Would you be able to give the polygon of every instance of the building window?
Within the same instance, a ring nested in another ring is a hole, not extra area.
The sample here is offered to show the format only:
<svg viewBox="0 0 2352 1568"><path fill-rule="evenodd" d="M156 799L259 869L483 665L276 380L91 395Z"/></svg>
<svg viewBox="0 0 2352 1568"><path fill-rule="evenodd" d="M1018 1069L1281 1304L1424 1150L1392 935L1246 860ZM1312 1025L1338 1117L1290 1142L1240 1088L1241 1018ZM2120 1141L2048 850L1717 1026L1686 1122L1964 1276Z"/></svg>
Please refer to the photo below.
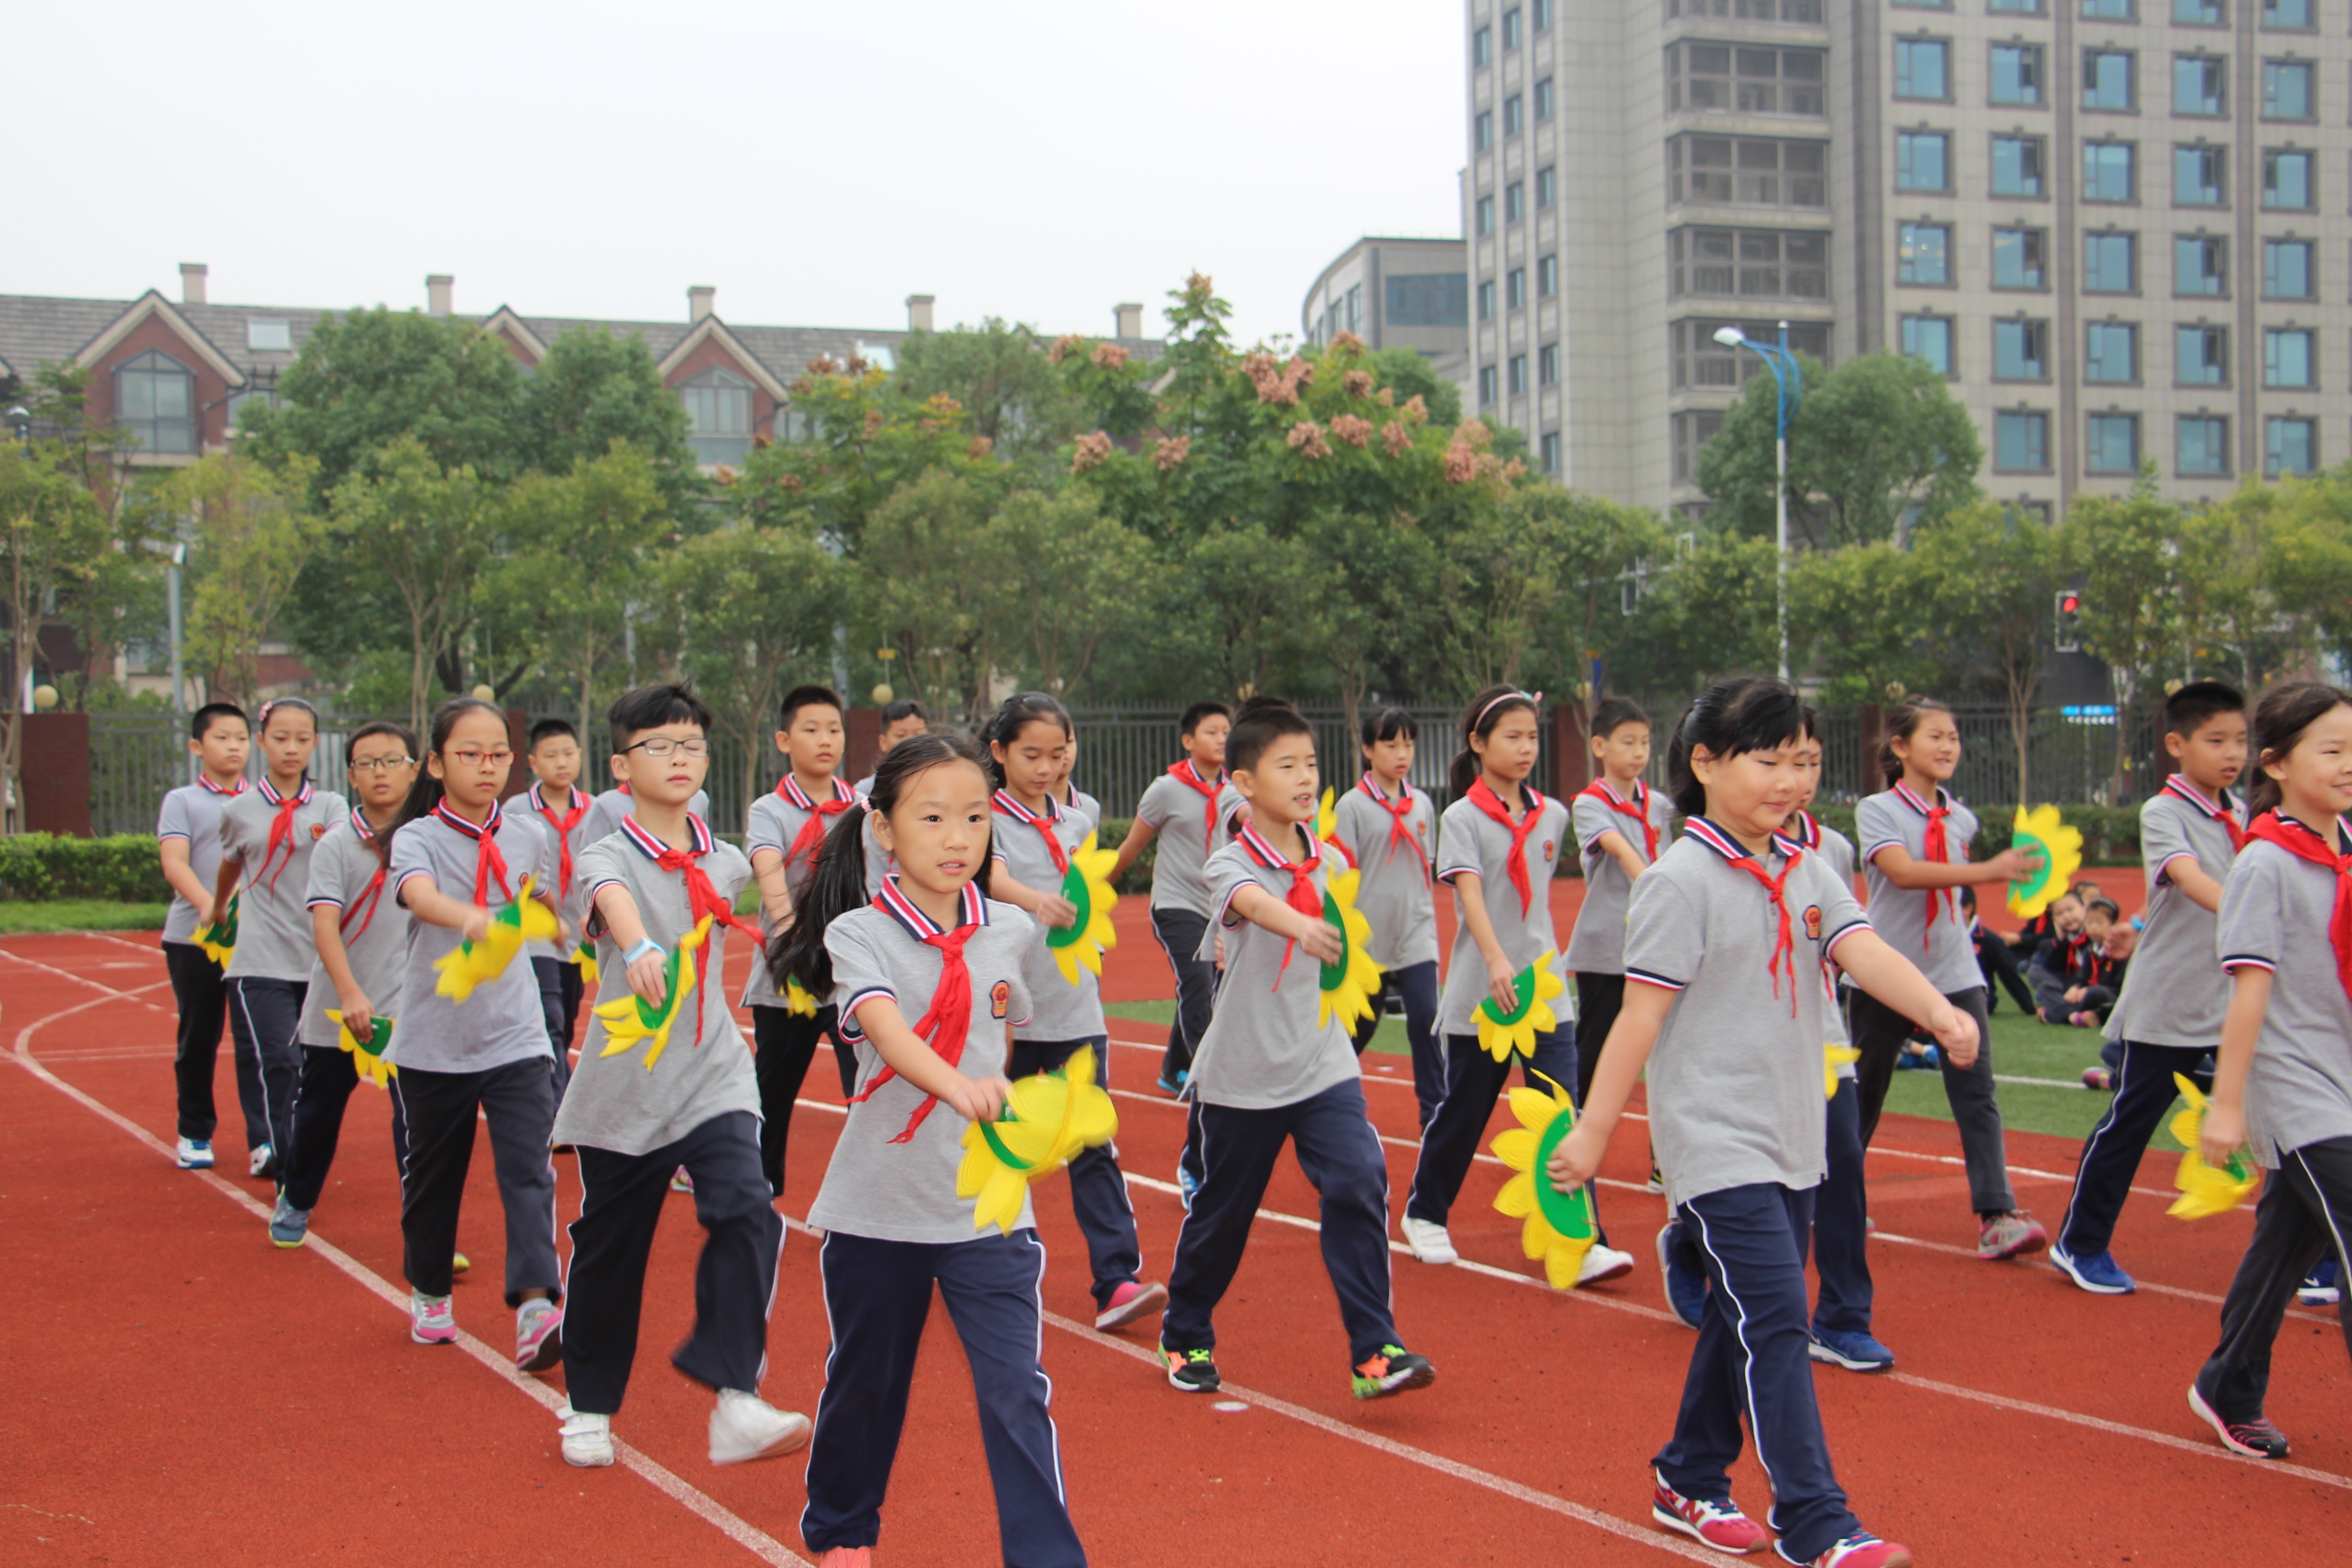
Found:
<svg viewBox="0 0 2352 1568"><path fill-rule="evenodd" d="M1901 191L1939 193L1949 190L1948 165L1949 136L1940 132L1898 132L1896 188Z"/></svg>
<svg viewBox="0 0 2352 1568"><path fill-rule="evenodd" d="M1995 414L1994 468L2000 472L2047 472L2050 468L2047 413L2039 411L2007 411Z"/></svg>
<svg viewBox="0 0 2352 1568"><path fill-rule="evenodd" d="M1510 395L1516 396L1524 395L1528 391L1527 374L1527 360L1524 354L1511 355L1507 361L1507 384Z"/></svg>
<svg viewBox="0 0 2352 1568"><path fill-rule="evenodd" d="M1672 466L1673 482L1678 485L1695 483L1696 463L1700 448L1720 430L1725 416L1723 412L1712 410L1691 410L1673 415L1671 426Z"/></svg>
<svg viewBox="0 0 2352 1568"><path fill-rule="evenodd" d="M2175 205L2191 207L2217 207L2225 205L2227 149L2217 145L2176 146L2173 150L2173 201Z"/></svg>
<svg viewBox="0 0 2352 1568"><path fill-rule="evenodd" d="M1524 268L1513 268L1507 272L1505 281L1505 292L1507 308L1512 310L1523 309L1526 303L1526 276Z"/></svg>
<svg viewBox="0 0 2352 1568"><path fill-rule="evenodd" d="M247 347L252 352L292 352L291 322L282 320L250 319L247 324Z"/></svg>
<svg viewBox="0 0 2352 1568"><path fill-rule="evenodd" d="M2087 383L2126 384L2138 381L2137 347L2137 325L2130 323L2094 321L2085 324L2085 357L2083 379Z"/></svg>
<svg viewBox="0 0 2352 1568"><path fill-rule="evenodd" d="M1898 282L1906 284L1942 285L1949 282L1949 226L1937 224L1906 223L1898 226Z"/></svg>
<svg viewBox="0 0 2352 1568"><path fill-rule="evenodd" d="M184 454L197 451L194 377L184 365L157 351L149 350L123 363L114 372L116 421L134 437L142 450L153 453Z"/></svg>
<svg viewBox="0 0 2352 1568"><path fill-rule="evenodd" d="M2226 24L2224 0L2173 0L2172 19L2175 24L2185 26L2221 26Z"/></svg>
<svg viewBox="0 0 2352 1568"><path fill-rule="evenodd" d="M1667 149L1670 202L1725 203L1811 209L1827 209L1826 143L1822 142L1688 135L1669 139Z"/></svg>
<svg viewBox="0 0 2352 1568"><path fill-rule="evenodd" d="M1535 117L1539 121L1551 120L1554 112L1554 90L1553 79L1547 77L1536 82L1533 92Z"/></svg>
<svg viewBox="0 0 2352 1568"><path fill-rule="evenodd" d="M1736 110L1739 112L1820 117L1826 113L1823 89L1825 52L1818 49L1740 47L1702 42L1685 42L1666 46L1665 56L1669 110Z"/></svg>
<svg viewBox="0 0 2352 1568"><path fill-rule="evenodd" d="M1482 405L1491 405L1497 401L1497 374L1496 367L1490 364L1480 367L1478 374L1479 400Z"/></svg>
<svg viewBox="0 0 2352 1568"><path fill-rule="evenodd" d="M2137 234L2123 232L2104 232L2084 235L2084 291L2100 293L2131 293L2137 291Z"/></svg>
<svg viewBox="0 0 2352 1568"><path fill-rule="evenodd" d="M751 432L751 383L727 371L714 368L680 383L679 394L688 416L689 440L702 467L740 463L750 455Z"/></svg>
<svg viewBox="0 0 2352 1568"><path fill-rule="evenodd" d="M2202 325L2176 327L2176 383L2185 385L2221 386L2228 384L2228 332L2226 328Z"/></svg>
<svg viewBox="0 0 2352 1568"><path fill-rule="evenodd" d="M1496 290L1494 282L1490 279L1481 281L1477 286L1477 316L1480 321L1492 320L1496 313Z"/></svg>
<svg viewBox="0 0 2352 1568"><path fill-rule="evenodd" d="M2221 297L2227 293L2226 240L2221 237L2184 236L2176 237L2174 247L2174 291L2177 295L2195 297Z"/></svg>
<svg viewBox="0 0 2352 1568"><path fill-rule="evenodd" d="M2266 150L2263 153L2263 208L2270 210L2311 210L2314 205L2313 153L2302 151Z"/></svg>
<svg viewBox="0 0 2352 1568"><path fill-rule="evenodd" d="M2266 29L2289 30L2311 30L2313 26L2313 0L2263 0L2262 25Z"/></svg>
<svg viewBox="0 0 2352 1568"><path fill-rule="evenodd" d="M1694 228L1669 232L1670 291L1674 296L1706 295L1824 300L1828 298L1827 234L1788 231Z"/></svg>
<svg viewBox="0 0 2352 1568"><path fill-rule="evenodd" d="M1748 337L1765 342L1776 341L1779 330L1772 322L1758 320L1730 321L1717 318L1673 321L1669 325L1672 387L1737 388L1751 375L1769 373L1760 354L1742 353L1714 341L1713 333L1727 325L1738 326ZM1829 327L1822 323L1797 323L1790 326L1787 342L1792 352L1829 363Z"/></svg>
<svg viewBox="0 0 2352 1568"><path fill-rule="evenodd" d="M2044 381L2048 380L2047 321L2021 320L1996 321L1993 324L1994 379L2000 381Z"/></svg>
<svg viewBox="0 0 2352 1568"><path fill-rule="evenodd" d="M1490 151L1494 144L1494 118L1491 111L1480 111L1474 119L1474 140L1475 150L1481 152Z"/></svg>
<svg viewBox="0 0 2352 1568"><path fill-rule="evenodd" d="M2082 200L2086 202L2129 203L2136 199L2136 143L2126 142L2084 142Z"/></svg>
<svg viewBox="0 0 2352 1568"><path fill-rule="evenodd" d="M1538 170L1536 178L1536 197L1538 209L1549 208L1555 204L1557 184L1555 168L1548 165Z"/></svg>
<svg viewBox="0 0 2352 1568"><path fill-rule="evenodd" d="M1532 26L1536 31L1546 31L1551 26L1553 18L1553 0L1533 0L1532 9Z"/></svg>
<svg viewBox="0 0 2352 1568"><path fill-rule="evenodd" d="M1555 297L1559 290L1558 257L1547 255L1538 258L1537 266L1537 285L1538 296L1542 298Z"/></svg>
<svg viewBox="0 0 2352 1568"><path fill-rule="evenodd" d="M2087 417L2084 469L2091 474L2132 474L2138 468L2139 420L2136 414L2094 414Z"/></svg>
<svg viewBox="0 0 2352 1568"><path fill-rule="evenodd" d="M2308 475L2315 470L2317 461L2315 421L2305 417L2275 416L2265 419L2265 478Z"/></svg>
<svg viewBox="0 0 2352 1568"><path fill-rule="evenodd" d="M2174 57L2173 111L2176 115L2218 117L2226 114L2227 58L2200 55L2178 55Z"/></svg>
<svg viewBox="0 0 2352 1568"><path fill-rule="evenodd" d="M1554 342L1541 345L1538 353L1538 384L1547 386L1556 384L1559 379L1559 357L1558 345Z"/></svg>
<svg viewBox="0 0 2352 1568"><path fill-rule="evenodd" d="M1906 316L1900 319L1900 344L1902 353L1921 359L1948 379L1954 375L1954 322L1950 318L1938 316Z"/></svg>
<svg viewBox="0 0 2352 1568"><path fill-rule="evenodd" d="M1491 64L1493 52L1491 28L1482 26L1474 31L1472 42L1472 53L1474 67L1484 67Z"/></svg>
<svg viewBox="0 0 2352 1568"><path fill-rule="evenodd" d="M1361 284L1349 286L1345 296L1345 321L1346 329L1352 331L1360 330L1362 324L1362 307Z"/></svg>
<svg viewBox="0 0 2352 1568"><path fill-rule="evenodd" d="M1560 471L1561 438L1558 432L1547 432L1541 436L1538 446L1541 470L1548 474L1557 475Z"/></svg>
<svg viewBox="0 0 2352 1568"><path fill-rule="evenodd" d="M2179 416L2176 425L2176 471L2184 476L2226 477L2231 471L2227 417L2199 415Z"/></svg>
<svg viewBox="0 0 2352 1568"><path fill-rule="evenodd" d="M1481 236L1491 236L1495 228L1494 199L1491 195L1477 197L1475 209L1476 233Z"/></svg>
<svg viewBox="0 0 2352 1568"><path fill-rule="evenodd" d="M2045 287L2045 258L2046 230L2032 227L1995 228L1992 233L1993 287L2003 289L2040 289Z"/></svg>
<svg viewBox="0 0 2352 1568"><path fill-rule="evenodd" d="M1665 0L1665 16L1670 19L1685 16L1696 19L1734 17L1745 20L1773 21L1815 26L1823 25L1823 0ZM1948 0L1894 0L1897 4L1925 5L1933 8L1948 9Z"/></svg>
<svg viewBox="0 0 2352 1568"><path fill-rule="evenodd" d="M2313 242L2300 239L2271 239L2263 241L2263 297L2267 299L2306 300L2314 297Z"/></svg>
<svg viewBox="0 0 2352 1568"><path fill-rule="evenodd" d="M1907 38L1895 41L1895 98L1906 100L1946 100L1949 99L1948 40L1930 38Z"/></svg>
<svg viewBox="0 0 2352 1568"><path fill-rule="evenodd" d="M2136 0L2081 0L2081 16L2092 20L2134 20L2136 16Z"/></svg>
<svg viewBox="0 0 2352 1568"><path fill-rule="evenodd" d="M2010 106L2039 106L2042 101L2043 51L2040 45L2012 44L1994 44L1990 50L1990 103Z"/></svg>
<svg viewBox="0 0 2352 1568"><path fill-rule="evenodd" d="M2263 69L2263 117L2267 120L2308 120L2313 118L2315 66L2310 62L2265 60Z"/></svg>
<svg viewBox="0 0 2352 1568"><path fill-rule="evenodd" d="M1506 221L1515 223L1524 220L1526 214L1525 186L1523 182L1514 180L1505 186L1505 212Z"/></svg>
<svg viewBox="0 0 2352 1568"><path fill-rule="evenodd" d="M2136 56L2127 51L2086 48L2082 55L2083 89L2081 105L2084 110L2128 112L2136 107L2135 79Z"/></svg>
<svg viewBox="0 0 2352 1568"><path fill-rule="evenodd" d="M1516 136L1521 133L1524 128L1524 114L1523 100L1520 95L1513 94L1505 99L1503 108L1503 128L1506 136Z"/></svg>
<svg viewBox="0 0 2352 1568"><path fill-rule="evenodd" d="M2044 14L2044 0L1988 0L1987 8L1990 13L2032 16L2041 16Z"/></svg>
<svg viewBox="0 0 2352 1568"><path fill-rule="evenodd" d="M2314 331L2304 328L2272 328L2263 331L2263 386L2271 388L2294 389L2312 387L2315 384Z"/></svg>
<svg viewBox="0 0 2352 1568"><path fill-rule="evenodd" d="M1502 37L1503 46L1506 50L1514 50L1520 47L1522 39L1521 26L1522 14L1518 7L1515 6L1505 11L1502 16Z"/></svg>
<svg viewBox="0 0 2352 1568"><path fill-rule="evenodd" d="M1468 319L1468 292L1466 273L1391 275L1384 279L1386 298L1385 321L1391 326L1466 326Z"/></svg>
<svg viewBox="0 0 2352 1568"><path fill-rule="evenodd" d="M1991 189L1994 196L2037 197L2044 194L2044 140L2037 136L1996 136L1992 141Z"/></svg>

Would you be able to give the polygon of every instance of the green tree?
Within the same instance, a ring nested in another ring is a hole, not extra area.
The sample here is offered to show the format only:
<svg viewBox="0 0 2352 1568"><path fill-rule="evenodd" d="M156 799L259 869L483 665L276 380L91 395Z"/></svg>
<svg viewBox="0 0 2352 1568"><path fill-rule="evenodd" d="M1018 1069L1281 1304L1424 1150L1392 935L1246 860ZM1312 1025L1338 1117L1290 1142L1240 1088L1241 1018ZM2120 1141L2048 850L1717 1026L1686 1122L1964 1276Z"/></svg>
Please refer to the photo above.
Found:
<svg viewBox="0 0 2352 1568"><path fill-rule="evenodd" d="M2071 584L2077 557L2073 531L1990 503L1978 503L1920 528L1914 545L1920 571L1932 588L1931 618L1952 637L1966 638L1967 658L1995 672L2006 710L2016 763L2016 799L2030 799L2029 739L2032 718L2055 634L2055 594Z"/></svg>
<svg viewBox="0 0 2352 1568"><path fill-rule="evenodd" d="M1082 686L1108 637L1133 621L1135 606L1151 595L1157 563L1142 542L1115 520L1102 515L1088 494L1076 489L1058 494L1023 489L1007 498L989 521L985 553L991 646L1024 661L1044 689L1066 699Z"/></svg>
<svg viewBox="0 0 2352 1568"><path fill-rule="evenodd" d="M2084 647L2108 664L2114 682L2117 711L2112 788L2116 800L2126 799L2128 750L2134 710L2159 697L2166 673L2179 670L2183 650L2178 563L2180 509L2158 495L2151 464L2126 496L2078 496L2066 523L2074 533L2084 584L2080 621Z"/></svg>
<svg viewBox="0 0 2352 1568"><path fill-rule="evenodd" d="M1923 645L1929 632L1934 591L1920 556L1883 541L1799 555L1790 574L1790 616L1793 660L1798 668L1811 668L1825 681L1823 697L1837 701L1876 702L1887 700L1894 687L1922 690L1931 683L1937 668Z"/></svg>
<svg viewBox="0 0 2352 1568"><path fill-rule="evenodd" d="M390 640L404 635L410 667L409 711L411 726L421 730L432 694L429 678L440 673L446 688L455 689L463 676L458 644L470 616L475 583L493 537L494 492L467 465L445 470L420 438L404 435L335 486L331 503L335 542L356 575L390 595L405 625L383 629Z"/></svg>
<svg viewBox="0 0 2352 1568"><path fill-rule="evenodd" d="M871 365L841 365L821 359L792 385L792 404L807 434L755 450L730 494L740 515L761 526L809 526L853 556L862 552L866 527L877 510L907 486L937 472L1001 492L1011 475L985 438L973 436L961 405L943 392L916 400L895 390L887 374Z"/></svg>
<svg viewBox="0 0 2352 1568"><path fill-rule="evenodd" d="M2265 521L2257 576L2274 604L2284 633L2281 666L2293 666L2324 655L2352 660L2352 469L2339 468L2305 479L2289 479L2273 489L2246 491L2240 505L2263 512Z"/></svg>
<svg viewBox="0 0 2352 1568"><path fill-rule="evenodd" d="M665 385L656 360L640 334L620 337L599 328L581 327L559 335L524 389L520 422L530 464L550 474L563 475L604 459L618 442L636 451L669 511L680 514L707 491L688 441L688 419L680 397Z"/></svg>
<svg viewBox="0 0 2352 1568"><path fill-rule="evenodd" d="M2176 605L2185 674L2219 676L2251 692L2261 682L2261 672L2277 668L2284 647L2277 602L2263 576L2274 492L2249 485L2221 504L2186 509L2178 520Z"/></svg>
<svg viewBox="0 0 2352 1568"><path fill-rule="evenodd" d="M51 619L51 607L86 580L95 561L114 544L108 517L90 489L78 480L79 453L69 443L53 439L24 444L0 440L0 591L5 594L11 673L4 711L23 714L26 677L37 668L39 633ZM23 796L19 775L23 744L22 724L12 721L5 728L5 744L0 748L0 787L5 787L7 832L20 829Z"/></svg>
<svg viewBox="0 0 2352 1568"><path fill-rule="evenodd" d="M235 455L214 455L173 473L161 488L163 506L193 519L192 591L184 633L184 656L215 694L249 704L260 695L257 665L260 645L271 637L305 563L326 532L327 521L308 505L311 462L299 455L274 468Z"/></svg>
<svg viewBox="0 0 2352 1568"><path fill-rule="evenodd" d="M1624 689L1659 694L1690 692L1724 675L1771 669L1777 663L1775 549L1769 540L1708 533L1652 571L1622 662L1629 677Z"/></svg>
<svg viewBox="0 0 2352 1568"><path fill-rule="evenodd" d="M1183 672L1189 686L1236 699L1266 692L1291 693L1298 678L1318 663L1327 636L1318 607L1329 604L1338 573L1302 539L1279 537L1259 523L1244 522L1213 528L1184 552L1163 579L1166 595L1148 624L1156 628L1156 646L1148 652L1155 663Z"/></svg>
<svg viewBox="0 0 2352 1568"><path fill-rule="evenodd" d="M995 553L988 536L992 498L982 485L961 474L936 468L906 484L874 510L863 531L860 616L877 646L896 647L919 695L942 717L977 717L988 707L990 679L999 663L1001 622L991 612Z"/></svg>

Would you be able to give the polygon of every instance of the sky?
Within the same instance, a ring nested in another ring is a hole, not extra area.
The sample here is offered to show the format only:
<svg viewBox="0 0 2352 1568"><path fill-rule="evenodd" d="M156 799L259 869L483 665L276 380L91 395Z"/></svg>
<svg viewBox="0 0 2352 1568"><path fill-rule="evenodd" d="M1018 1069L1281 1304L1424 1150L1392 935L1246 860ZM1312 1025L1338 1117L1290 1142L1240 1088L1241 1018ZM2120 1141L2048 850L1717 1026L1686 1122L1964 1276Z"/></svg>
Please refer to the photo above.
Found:
<svg viewBox="0 0 2352 1568"><path fill-rule="evenodd" d="M1053 331L1110 332L1116 301L1143 301L1155 336L1167 294L1195 268L1213 275L1243 341L1298 331L1300 303L1319 270L1360 235L1457 235L1464 136L1462 8L1448 0L1188 0L1187 4L711 1L686 6L590 3L89 4L16 9L10 21L10 224L0 242L0 293L133 298L151 286L177 300L181 261L207 262L215 302L329 307L423 304L425 274L453 273L459 312L684 320L688 285L714 285L720 316L744 324L903 326L908 293L933 293L941 327L996 315Z"/></svg>

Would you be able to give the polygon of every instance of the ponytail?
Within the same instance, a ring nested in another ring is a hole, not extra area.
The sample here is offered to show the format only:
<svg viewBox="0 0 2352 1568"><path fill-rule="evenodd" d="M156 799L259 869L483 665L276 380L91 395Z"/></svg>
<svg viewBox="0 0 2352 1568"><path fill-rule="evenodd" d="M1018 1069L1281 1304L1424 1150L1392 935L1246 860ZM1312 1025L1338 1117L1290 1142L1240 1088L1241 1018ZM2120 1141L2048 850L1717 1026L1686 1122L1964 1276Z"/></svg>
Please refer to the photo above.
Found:
<svg viewBox="0 0 2352 1568"><path fill-rule="evenodd" d="M1910 741L1929 712L1940 712L1949 717L1952 711L1943 700L1930 697L1915 697L1896 706L1888 715L1887 727L1881 740L1877 760L1885 780L1885 787L1890 790L1902 780L1905 764L1894 749L1895 741Z"/></svg>
<svg viewBox="0 0 2352 1568"><path fill-rule="evenodd" d="M1462 747L1453 759L1449 772L1450 795L1456 800L1465 795L1480 775L1480 755L1472 748L1471 741L1488 739L1503 716L1520 708L1537 713L1540 694L1531 695L1509 685L1498 685L1486 688L1472 699L1462 725Z"/></svg>
<svg viewBox="0 0 2352 1568"><path fill-rule="evenodd" d="M467 696L448 699L434 710L429 721L429 744L425 756L418 758L419 766L408 794L392 825L380 836L380 851L387 866L390 862L393 840L400 829L430 814L446 795L444 782L433 774L425 761L443 751L457 722L469 712L479 710L494 716L503 727L506 721L504 710L490 701Z"/></svg>

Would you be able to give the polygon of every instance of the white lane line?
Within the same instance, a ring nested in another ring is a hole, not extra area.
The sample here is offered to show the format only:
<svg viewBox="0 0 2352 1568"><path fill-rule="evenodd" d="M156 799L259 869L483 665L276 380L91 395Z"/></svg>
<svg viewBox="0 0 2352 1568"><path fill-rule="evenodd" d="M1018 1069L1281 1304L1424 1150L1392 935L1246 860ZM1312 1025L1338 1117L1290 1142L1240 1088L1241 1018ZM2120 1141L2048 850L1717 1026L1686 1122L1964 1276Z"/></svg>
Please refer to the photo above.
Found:
<svg viewBox="0 0 2352 1568"><path fill-rule="evenodd" d="M1974 1259L1979 1256L1972 1247L1902 1236L1880 1230L1873 1232L1871 1239ZM2138 1290L2189 1300L2219 1308L2225 1299L2221 1295L2145 1280L2136 1280ZM2012 1260L2019 1268L2057 1275L2070 1289L2076 1289L2046 1258ZM2290 1306L2286 1316L2314 1323L2333 1324L2338 1321L2335 1314L2300 1310Z"/></svg>
<svg viewBox="0 0 2352 1568"><path fill-rule="evenodd" d="M127 1000L174 1016L175 1011L145 1000L142 993L169 986L168 979L125 991L93 980L83 975L26 957L1 946L0 956L74 984L102 993L105 999Z"/></svg>

